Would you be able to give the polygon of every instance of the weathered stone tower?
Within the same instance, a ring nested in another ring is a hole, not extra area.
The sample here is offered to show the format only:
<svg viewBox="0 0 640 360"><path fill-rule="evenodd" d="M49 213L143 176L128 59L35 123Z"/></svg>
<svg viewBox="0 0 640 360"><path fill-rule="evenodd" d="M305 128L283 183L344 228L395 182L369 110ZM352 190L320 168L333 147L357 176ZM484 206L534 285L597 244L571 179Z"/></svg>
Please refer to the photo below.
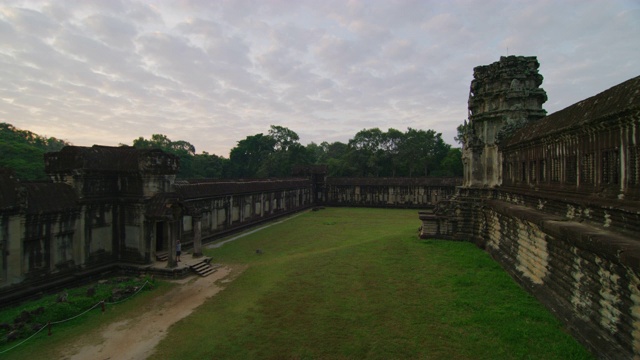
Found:
<svg viewBox="0 0 640 360"><path fill-rule="evenodd" d="M469 115L469 122L465 127L463 157L465 173L463 187L495 187L502 183L501 154L498 147L500 140L506 138L510 132L531 121L537 120L547 115L542 105L547 99L546 93L540 86L544 77L538 73L539 64L536 57L510 56L501 57L499 61L489 65L474 67L474 78L471 83L468 103Z"/></svg>

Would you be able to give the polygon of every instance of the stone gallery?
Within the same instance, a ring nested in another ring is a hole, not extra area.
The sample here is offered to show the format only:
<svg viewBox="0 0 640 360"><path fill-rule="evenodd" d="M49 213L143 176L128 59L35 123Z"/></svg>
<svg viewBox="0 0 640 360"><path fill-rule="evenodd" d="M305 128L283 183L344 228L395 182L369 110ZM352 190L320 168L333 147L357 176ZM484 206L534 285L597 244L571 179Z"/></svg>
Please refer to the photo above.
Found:
<svg viewBox="0 0 640 360"><path fill-rule="evenodd" d="M634 78L546 117L541 105L546 101L536 58L510 56L490 65L475 68L469 96L469 121L465 127L463 156L464 182L455 195L420 213L422 221L421 237L472 241L492 255L517 280L563 321L572 334L601 358L632 358L640 355L640 234L639 146L640 142L640 77Z"/></svg>

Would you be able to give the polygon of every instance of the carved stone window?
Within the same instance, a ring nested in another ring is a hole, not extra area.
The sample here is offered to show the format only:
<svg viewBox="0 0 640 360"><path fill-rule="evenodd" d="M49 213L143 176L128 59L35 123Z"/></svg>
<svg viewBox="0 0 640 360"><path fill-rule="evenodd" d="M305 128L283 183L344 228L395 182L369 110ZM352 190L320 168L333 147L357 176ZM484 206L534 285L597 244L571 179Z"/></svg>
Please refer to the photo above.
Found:
<svg viewBox="0 0 640 360"><path fill-rule="evenodd" d="M566 182L569 184L576 184L577 182L577 160L576 156L568 156L566 159Z"/></svg>
<svg viewBox="0 0 640 360"><path fill-rule="evenodd" d="M554 182L560 182L560 159L558 158L553 158L551 161L551 181Z"/></svg>
<svg viewBox="0 0 640 360"><path fill-rule="evenodd" d="M606 150L602 152L602 184L614 184L618 183L619 177L619 170L620 164L618 152L616 149Z"/></svg>
<svg viewBox="0 0 640 360"><path fill-rule="evenodd" d="M521 175L520 180L525 183L527 182L526 173L526 162L522 162L521 165Z"/></svg>
<svg viewBox="0 0 640 360"><path fill-rule="evenodd" d="M536 163L535 161L531 161L529 164L529 172L530 180L529 178L530 183L535 183L536 181L536 173L537 175L536 168Z"/></svg>
<svg viewBox="0 0 640 360"><path fill-rule="evenodd" d="M544 160L540 160L539 163L539 180L540 182L544 182L547 180L546 167L546 161Z"/></svg>
<svg viewBox="0 0 640 360"><path fill-rule="evenodd" d="M514 181L513 166L511 161L507 162L505 162L505 166L506 168L504 172L505 176L505 181L506 179L508 183L513 183Z"/></svg>
<svg viewBox="0 0 640 360"><path fill-rule="evenodd" d="M595 171L594 167L595 161L595 153L590 153L582 156L581 162L580 173L581 183L593 185L594 184L595 176Z"/></svg>
<svg viewBox="0 0 640 360"><path fill-rule="evenodd" d="M31 271L43 269L47 269L49 265L48 258L49 258L48 247L48 242L41 238L32 238L30 239L25 239L23 244L24 248L24 256L26 266L27 264L28 271Z"/></svg>
<svg viewBox="0 0 640 360"><path fill-rule="evenodd" d="M629 185L636 185L640 184L640 180L639 168L638 163L640 147L638 146L630 146L629 149L629 157L628 155L629 160L628 181Z"/></svg>

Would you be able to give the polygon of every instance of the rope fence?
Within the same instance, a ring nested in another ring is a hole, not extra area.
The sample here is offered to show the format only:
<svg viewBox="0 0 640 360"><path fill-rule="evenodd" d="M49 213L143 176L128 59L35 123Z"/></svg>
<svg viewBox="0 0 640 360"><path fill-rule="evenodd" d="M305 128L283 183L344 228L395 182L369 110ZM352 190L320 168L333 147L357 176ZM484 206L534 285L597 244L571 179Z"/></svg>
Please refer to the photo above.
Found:
<svg viewBox="0 0 640 360"><path fill-rule="evenodd" d="M7 349L0 351L0 354L3 354L25 343L34 337L44 329L48 327L48 335L51 336L52 334L51 329L52 325L59 324L75 319L89 312L99 306L101 306L101 311L104 313L106 309L106 305L113 305L121 303L131 298L139 293L149 282L147 279L138 290L129 296L125 298L118 301L112 302L107 302L104 300L102 300L83 312L67 319L57 321L49 322L38 330L33 334L19 343Z"/></svg>

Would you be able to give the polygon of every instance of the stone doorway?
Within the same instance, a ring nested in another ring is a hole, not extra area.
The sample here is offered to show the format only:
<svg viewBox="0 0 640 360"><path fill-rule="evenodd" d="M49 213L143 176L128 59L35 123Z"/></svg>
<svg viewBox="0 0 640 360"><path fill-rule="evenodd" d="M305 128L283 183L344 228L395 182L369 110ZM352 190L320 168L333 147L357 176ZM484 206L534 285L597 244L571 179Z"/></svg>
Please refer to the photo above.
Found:
<svg viewBox="0 0 640 360"><path fill-rule="evenodd" d="M167 245L165 239L166 227L166 223L163 221L159 221L161 222L156 222L155 237L155 247L156 253L161 252L167 251Z"/></svg>

